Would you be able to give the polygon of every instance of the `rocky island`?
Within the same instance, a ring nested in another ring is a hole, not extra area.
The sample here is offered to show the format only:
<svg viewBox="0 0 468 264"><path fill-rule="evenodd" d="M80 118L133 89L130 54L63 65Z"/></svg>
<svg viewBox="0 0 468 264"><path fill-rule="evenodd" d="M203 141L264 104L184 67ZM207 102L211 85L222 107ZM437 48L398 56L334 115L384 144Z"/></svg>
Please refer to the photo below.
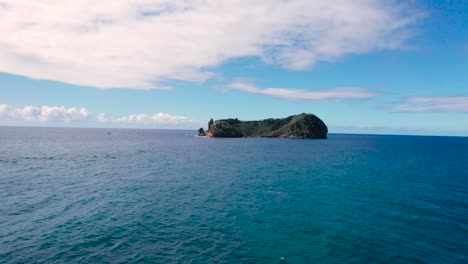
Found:
<svg viewBox="0 0 468 264"><path fill-rule="evenodd" d="M274 138L278 137L283 138L306 138L325 139L327 138L328 128L322 120L313 114L301 113L303 114L294 115L284 118L273 119L273 118L256 121L241 121L236 118L224 119L217 120L216 123L212 118L208 124L208 129L205 131L202 127L198 131L198 136L223 137L232 137L236 138L241 137L269 137Z"/></svg>

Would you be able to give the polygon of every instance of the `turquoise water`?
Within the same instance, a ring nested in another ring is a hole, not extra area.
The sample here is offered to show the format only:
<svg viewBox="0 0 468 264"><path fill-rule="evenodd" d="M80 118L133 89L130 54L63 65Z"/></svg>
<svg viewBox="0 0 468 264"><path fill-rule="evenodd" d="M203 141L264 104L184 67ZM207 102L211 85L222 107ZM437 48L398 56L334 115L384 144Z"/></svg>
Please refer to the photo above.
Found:
<svg viewBox="0 0 468 264"><path fill-rule="evenodd" d="M0 128L0 263L86 263L99 262L122 263L468 263L468 138L441 137L346 135L330 135L328 140L306 140L250 138L232 139L199 138L189 131L35 128Z"/></svg>

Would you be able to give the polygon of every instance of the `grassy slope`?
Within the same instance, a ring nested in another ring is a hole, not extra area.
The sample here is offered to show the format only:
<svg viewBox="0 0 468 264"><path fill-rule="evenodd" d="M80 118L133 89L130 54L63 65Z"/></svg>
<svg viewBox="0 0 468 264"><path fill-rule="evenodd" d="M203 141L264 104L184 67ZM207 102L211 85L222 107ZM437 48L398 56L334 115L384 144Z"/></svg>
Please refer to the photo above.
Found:
<svg viewBox="0 0 468 264"><path fill-rule="evenodd" d="M240 133L244 136L261 137L278 137L301 138L326 138L327 128L325 124L317 117L315 115L302 113L298 115L290 116L286 118L272 119L268 119L257 121L241 121L237 119L225 119L216 121L216 126L227 128L229 134L236 134Z"/></svg>

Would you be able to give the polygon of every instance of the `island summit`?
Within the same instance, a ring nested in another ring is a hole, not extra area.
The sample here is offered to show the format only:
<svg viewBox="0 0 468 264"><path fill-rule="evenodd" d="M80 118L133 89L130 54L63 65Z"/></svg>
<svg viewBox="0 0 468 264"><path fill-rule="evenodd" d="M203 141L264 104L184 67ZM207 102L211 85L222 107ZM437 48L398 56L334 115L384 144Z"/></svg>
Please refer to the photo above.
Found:
<svg viewBox="0 0 468 264"><path fill-rule="evenodd" d="M273 119L273 118L256 121L241 121L236 118L224 119L217 120L216 123L212 118L208 123L208 129L205 131L202 127L198 131L198 136L221 137L234 137L232 138L245 137L297 138L327 139L328 128L322 120L313 114L301 113L303 114L294 115L284 118Z"/></svg>

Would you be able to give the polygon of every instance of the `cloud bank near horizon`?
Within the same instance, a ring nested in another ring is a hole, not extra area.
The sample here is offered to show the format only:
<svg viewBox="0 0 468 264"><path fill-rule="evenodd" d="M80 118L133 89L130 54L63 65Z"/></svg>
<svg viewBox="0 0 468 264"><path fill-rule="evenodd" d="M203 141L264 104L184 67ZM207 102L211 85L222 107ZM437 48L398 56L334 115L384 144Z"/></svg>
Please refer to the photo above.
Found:
<svg viewBox="0 0 468 264"><path fill-rule="evenodd" d="M361 54L381 50L403 48L412 33L412 27L420 15L413 7L382 0L362 0L358 1L338 0L333 1L325 0L260 0L256 1L238 0L215 1L197 0L176 1L162 0L65 1L57 0L2 0L0 6L0 30L5 37L0 39L0 71L40 79L45 79L101 88L168 89L163 83L171 80L197 82L202 82L216 75L216 67L232 59L250 57L260 58L263 62L294 70L305 69L318 62L335 60L349 54Z"/></svg>
<svg viewBox="0 0 468 264"><path fill-rule="evenodd" d="M34 106L26 106L22 108L15 108L6 104L0 104L0 121L27 121L47 123L89 123L110 124L114 124L152 126L192 126L199 123L198 121L182 116L171 115L166 113L158 113L153 115L143 114L132 114L127 116L115 117L110 117L103 113L96 115L93 114L84 108L78 108L72 107L68 108L63 106L49 106L45 105L40 107Z"/></svg>

